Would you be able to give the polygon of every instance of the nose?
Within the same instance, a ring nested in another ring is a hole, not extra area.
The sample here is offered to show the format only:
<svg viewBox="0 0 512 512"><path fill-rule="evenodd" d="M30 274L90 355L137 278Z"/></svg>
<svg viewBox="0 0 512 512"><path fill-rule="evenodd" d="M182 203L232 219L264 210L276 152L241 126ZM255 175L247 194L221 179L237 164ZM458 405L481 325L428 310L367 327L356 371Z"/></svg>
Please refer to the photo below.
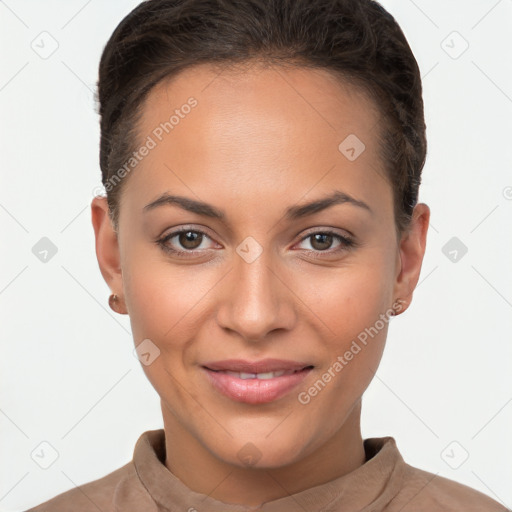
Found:
<svg viewBox="0 0 512 512"><path fill-rule="evenodd" d="M264 251L256 260L249 263L242 258L237 256L232 269L225 280L223 294L217 310L217 322L223 329L235 332L241 336L244 340L253 342L266 340L272 332L291 330L296 320L296 314L293 301L294 295L286 281L290 278L285 276L279 266L272 263L270 251Z"/></svg>

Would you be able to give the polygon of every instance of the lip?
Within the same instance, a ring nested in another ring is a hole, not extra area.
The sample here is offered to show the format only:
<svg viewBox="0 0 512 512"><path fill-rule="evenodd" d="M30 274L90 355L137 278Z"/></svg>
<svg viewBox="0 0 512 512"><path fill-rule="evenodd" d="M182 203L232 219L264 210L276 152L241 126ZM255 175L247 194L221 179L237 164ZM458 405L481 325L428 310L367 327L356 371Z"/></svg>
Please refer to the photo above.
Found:
<svg viewBox="0 0 512 512"><path fill-rule="evenodd" d="M238 360L231 360L207 364L202 367L210 383L216 390L234 401L250 404L260 404L272 402L288 394L301 383L312 370L314 366L295 362L280 360L266 360L254 363ZM265 380L255 378L243 379L223 372L221 370L250 373L264 373L281 370L294 371L294 373L284 375ZM219 370L210 367L215 365Z"/></svg>
<svg viewBox="0 0 512 512"><path fill-rule="evenodd" d="M251 361L239 359L232 359L219 361L215 361L204 363L202 366L209 370L220 371L229 371L251 373L263 373L283 370L288 371L297 371L313 365L307 362L302 362L278 359L271 359L270 358L252 362Z"/></svg>

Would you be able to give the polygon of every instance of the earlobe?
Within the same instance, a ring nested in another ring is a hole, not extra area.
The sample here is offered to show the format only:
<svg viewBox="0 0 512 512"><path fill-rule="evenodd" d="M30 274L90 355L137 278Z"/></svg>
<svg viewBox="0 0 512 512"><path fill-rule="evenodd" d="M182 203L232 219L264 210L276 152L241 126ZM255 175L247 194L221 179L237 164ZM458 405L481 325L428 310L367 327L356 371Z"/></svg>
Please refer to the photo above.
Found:
<svg viewBox="0 0 512 512"><path fill-rule="evenodd" d="M425 203L420 203L415 206L412 217L409 229L402 237L399 243L399 257L400 263L396 278L394 296L400 298L400 308L396 309L395 316L404 312L409 306L412 300L414 290L418 282L426 246L426 240L430 216L430 209Z"/></svg>
<svg viewBox="0 0 512 512"><path fill-rule="evenodd" d="M92 200L91 207L91 215L95 236L95 242L96 254L101 273L106 282L109 287L118 297L115 311L121 314L127 314L124 302L121 298L123 291L122 275L118 237L113 228L111 220L108 211L108 205L106 197L97 196Z"/></svg>

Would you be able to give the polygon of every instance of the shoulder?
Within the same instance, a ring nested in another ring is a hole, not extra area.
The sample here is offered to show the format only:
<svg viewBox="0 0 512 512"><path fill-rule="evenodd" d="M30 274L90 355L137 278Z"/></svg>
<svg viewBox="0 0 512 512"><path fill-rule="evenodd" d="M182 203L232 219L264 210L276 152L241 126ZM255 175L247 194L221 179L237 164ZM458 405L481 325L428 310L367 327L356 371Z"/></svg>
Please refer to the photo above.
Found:
<svg viewBox="0 0 512 512"><path fill-rule="evenodd" d="M117 497L120 493L124 495L130 494L133 498L135 502L145 494L145 490L140 488L139 481L137 478L133 462L130 462L125 465L101 478L95 480L72 488L26 511L27 512L68 512L71 510L74 512L98 512L99 509L103 512L115 512Z"/></svg>
<svg viewBox="0 0 512 512"><path fill-rule="evenodd" d="M437 510L445 512L458 512L462 510L466 512L507 512L509 509L485 494L470 487L450 479L404 464L402 487L390 504L389 511L399 510L403 512L432 512Z"/></svg>

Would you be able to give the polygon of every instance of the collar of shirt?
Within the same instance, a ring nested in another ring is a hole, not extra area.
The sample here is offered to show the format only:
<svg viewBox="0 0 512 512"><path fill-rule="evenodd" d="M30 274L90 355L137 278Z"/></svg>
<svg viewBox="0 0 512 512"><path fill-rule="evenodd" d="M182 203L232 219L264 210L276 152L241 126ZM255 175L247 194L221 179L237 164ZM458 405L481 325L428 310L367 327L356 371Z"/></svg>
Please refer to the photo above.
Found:
<svg viewBox="0 0 512 512"><path fill-rule="evenodd" d="M134 505L149 507L149 497L153 511L210 512L245 512L249 511L274 512L287 512L345 510L378 511L384 509L400 489L406 466L393 437L369 438L364 440L364 447L366 454L366 462L355 470L331 481L278 499L267 502L258 507L250 507L222 502L203 494L192 491L165 466L165 433L163 429L145 431L137 441L134 452L133 463L137 477L145 490L143 497L133 486L133 481L126 480L127 486L118 486L114 500L116 510L131 510Z"/></svg>

